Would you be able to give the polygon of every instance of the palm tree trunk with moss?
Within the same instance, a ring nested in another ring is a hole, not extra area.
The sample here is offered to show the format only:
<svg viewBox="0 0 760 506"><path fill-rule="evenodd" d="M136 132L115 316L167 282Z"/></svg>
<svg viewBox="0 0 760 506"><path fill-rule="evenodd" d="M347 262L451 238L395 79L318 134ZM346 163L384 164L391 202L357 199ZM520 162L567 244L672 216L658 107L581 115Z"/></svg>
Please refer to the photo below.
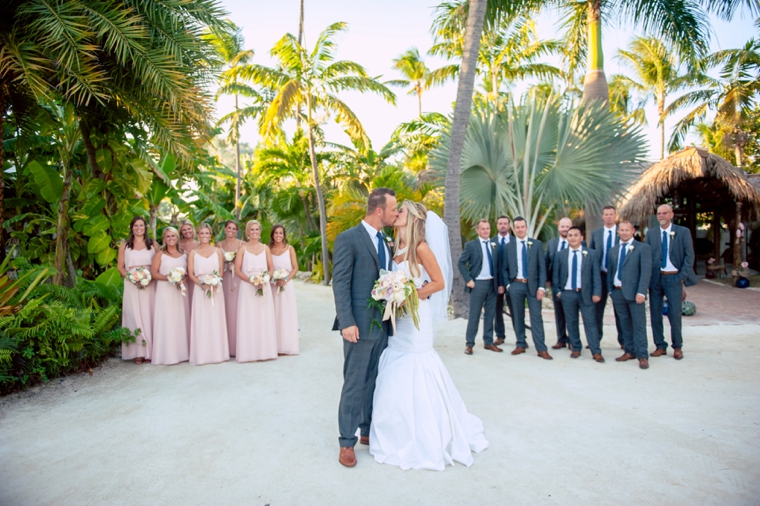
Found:
<svg viewBox="0 0 760 506"><path fill-rule="evenodd" d="M460 204L461 158L468 124L470 119L477 61L487 4L487 0L470 0L461 69L458 84L456 100L452 124L450 150L445 181L444 220L449 230L449 237L452 260L456 262L462 253L462 240L460 224ZM455 317L466 317L468 309L466 296L464 292L464 280L455 268L451 298Z"/></svg>
<svg viewBox="0 0 760 506"><path fill-rule="evenodd" d="M62 162L64 170L62 193L59 203L59 208L56 235L55 260L54 265L56 272L53 278L53 283L59 285L63 285L65 277L64 272L68 251L68 218L70 194L72 182L72 169L70 160L66 160L62 156Z"/></svg>
<svg viewBox="0 0 760 506"><path fill-rule="evenodd" d="M308 130L309 152L318 204L320 216L320 232L324 278L322 284L328 286L330 281L329 264L329 253L326 232L326 207L320 183L314 143L313 127L311 113L312 108L310 100L307 99L308 123Z"/></svg>

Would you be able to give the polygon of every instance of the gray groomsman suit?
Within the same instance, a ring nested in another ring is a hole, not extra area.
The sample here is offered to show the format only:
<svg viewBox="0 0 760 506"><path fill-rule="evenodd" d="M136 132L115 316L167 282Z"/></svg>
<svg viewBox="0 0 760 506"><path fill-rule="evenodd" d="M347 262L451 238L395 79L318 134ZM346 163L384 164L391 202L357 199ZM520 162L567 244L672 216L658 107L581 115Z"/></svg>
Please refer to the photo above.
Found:
<svg viewBox="0 0 760 506"><path fill-rule="evenodd" d="M382 321L381 311L367 309L367 304L381 268L389 270L392 257L383 235L383 245L387 265L380 266L377 243L372 241L364 225L359 225L339 234L334 243L332 284L337 315L332 330L340 330L356 325L359 332L359 339L355 344L343 339L344 355L344 382L339 405L339 442L341 447L352 447L357 443L356 430L360 427L362 436L368 436L371 422L373 397L380 355L388 344L388 322L383 322L380 329L371 327L372 318Z"/></svg>
<svg viewBox="0 0 760 506"><path fill-rule="evenodd" d="M674 235L667 234L668 257L672 266L662 268L662 230L659 226L648 231L645 241L652 249L652 274L650 282L650 314L654 343L658 349L667 349L668 345L664 338L663 319L663 297L667 298L670 308L668 312L668 318L670 323L672 345L674 349L682 349L682 321L681 304L683 292L683 286L692 286L698 284L693 268L695 256L691 234L689 229L671 223L670 231Z"/></svg>
<svg viewBox="0 0 760 506"><path fill-rule="evenodd" d="M458 261L458 268L466 283L475 280L475 287L471 289L465 285L465 292L471 293L468 323L466 333L466 346L474 346L474 341L478 330L481 311L485 307L483 336L484 344L489 345L493 344L493 333L496 305L496 297L499 281L495 269L498 264L496 243L489 238L484 240L479 237L475 240L467 243ZM490 263L484 257L482 243L485 241L490 249L492 259ZM488 266L486 279L478 280L485 262Z"/></svg>
<svg viewBox="0 0 760 506"><path fill-rule="evenodd" d="M506 261L502 269L503 279L508 281L507 287L513 305L516 337L516 347L526 348L525 317L525 299L528 303L532 336L537 352L546 351L545 339L541 311L541 302L535 297L539 288L545 289L546 279L546 265L541 241L527 237L523 240L514 237L506 248ZM527 264L527 280L524 272L518 272L518 265L517 254L522 255L522 241L526 242ZM528 243L532 243L529 247Z"/></svg>
<svg viewBox="0 0 760 506"><path fill-rule="evenodd" d="M569 247L561 251L554 256L553 277L553 290L561 294L561 305L567 325L568 335L573 351L581 352L582 348L579 331L579 310L582 316L587 341L592 354L602 354L599 346L598 327L596 320L595 307L591 296L601 296L601 283L600 268L597 251L581 246L576 254ZM572 289L572 276L573 256L578 256L577 260L580 267L580 275L576 277L576 290Z"/></svg>
<svg viewBox="0 0 760 506"><path fill-rule="evenodd" d="M510 318L512 321L512 327L514 331L514 312L508 292L499 295L497 290L496 300L495 317L495 331L496 337L504 339L506 335L504 320L504 312L503 310L505 302L509 310ZM502 277L502 267L506 259L505 254L506 244L515 238L510 234L504 237L498 234L490 240L497 242L497 261L495 267L498 280L498 286L506 286L507 282ZM504 243L502 246L502 239Z"/></svg>
<svg viewBox="0 0 760 506"><path fill-rule="evenodd" d="M556 332L557 331L558 343L569 343L568 334L566 328L566 322L564 313L560 299L557 298L557 294L561 293L563 288L552 286L552 299L554 307ZM563 250L560 241L564 241L564 249L568 248L569 244L566 238L556 237L548 241L545 254L546 268L547 276L551 276L553 271L553 266L556 254Z"/></svg>
<svg viewBox="0 0 760 506"><path fill-rule="evenodd" d="M632 250L627 249L622 268L618 268L621 255L621 247L622 243L614 247L610 252L610 259L607 280L609 291L623 331L624 347L626 353L639 359L648 358L646 328L646 312L644 303L638 304L635 299L637 294L646 295L651 275L651 248L646 244L630 239L626 244L634 246ZM620 279L620 287L615 286L616 273Z"/></svg>
<svg viewBox="0 0 760 506"><path fill-rule="evenodd" d="M603 328L604 312L607 301L608 294L607 287L607 268L605 268L605 250L608 244L607 231L604 226L591 232L589 247L599 253L600 268L602 283L602 291L601 300L595 304L596 317L598 325L598 331L600 342L603 337ZM620 345L623 346L623 334L618 315L615 313L615 321L617 332L617 338ZM620 242L616 226L611 235L611 241L610 249Z"/></svg>

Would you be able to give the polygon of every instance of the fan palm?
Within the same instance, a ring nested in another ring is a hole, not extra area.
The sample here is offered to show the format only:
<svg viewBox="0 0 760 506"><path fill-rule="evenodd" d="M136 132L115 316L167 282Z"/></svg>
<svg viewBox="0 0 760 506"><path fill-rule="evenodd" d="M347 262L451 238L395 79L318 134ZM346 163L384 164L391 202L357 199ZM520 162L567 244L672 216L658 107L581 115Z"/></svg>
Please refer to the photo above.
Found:
<svg viewBox="0 0 760 506"><path fill-rule="evenodd" d="M307 124L310 160L319 209L324 277L323 284L329 284L329 253L326 232L327 221L325 200L321 186L316 154L314 133L320 121L318 114L335 115L338 122L342 124L352 141L368 144L367 135L359 119L337 93L346 91L371 92L379 95L391 104L395 104L395 95L384 85L375 78L371 77L360 64L350 61L335 61L336 35L347 28L346 23L338 22L329 26L319 35L313 49L309 50L290 34L285 35L270 51L279 65L275 68L254 64L239 66L231 73L258 85L277 90L276 94L263 115L260 131L266 137L270 138L278 133L283 122L290 118L301 117Z"/></svg>
<svg viewBox="0 0 760 506"><path fill-rule="evenodd" d="M417 48L413 47L393 60L393 68L397 70L403 75L405 79L392 80L384 83L391 86L412 87L407 94L417 96L418 102L418 117L422 118L422 97L423 93L432 87L440 85L449 79L453 77L454 73L451 66L444 67L434 70L429 69L422 58Z"/></svg>

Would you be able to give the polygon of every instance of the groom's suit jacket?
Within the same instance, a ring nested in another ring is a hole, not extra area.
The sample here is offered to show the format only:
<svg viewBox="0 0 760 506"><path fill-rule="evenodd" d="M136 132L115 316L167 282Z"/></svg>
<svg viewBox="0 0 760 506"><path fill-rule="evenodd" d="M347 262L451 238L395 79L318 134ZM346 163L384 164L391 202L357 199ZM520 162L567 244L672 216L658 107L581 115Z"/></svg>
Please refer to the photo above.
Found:
<svg viewBox="0 0 760 506"><path fill-rule="evenodd" d="M379 331L376 326L370 331L372 318L382 321L381 311L366 309L375 282L379 277L379 270L384 269L389 270L393 255L386 251L387 265L381 266L377 251L362 223L338 235L334 243L333 256L333 273L332 285L337 315L332 330L339 330L356 325L359 330L360 339L369 340L377 339L388 332L387 322L383 322L383 328Z"/></svg>

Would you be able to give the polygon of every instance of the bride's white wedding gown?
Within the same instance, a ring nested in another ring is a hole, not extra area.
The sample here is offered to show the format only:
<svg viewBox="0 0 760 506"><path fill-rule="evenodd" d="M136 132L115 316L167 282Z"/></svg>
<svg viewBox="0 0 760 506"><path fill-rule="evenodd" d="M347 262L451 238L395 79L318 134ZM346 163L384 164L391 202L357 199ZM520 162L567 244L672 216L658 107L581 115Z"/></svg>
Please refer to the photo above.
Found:
<svg viewBox="0 0 760 506"><path fill-rule="evenodd" d="M370 452L377 462L399 466L404 470L413 469L443 470L447 464L454 465L454 460L469 467L473 462L472 452L479 452L488 447L481 420L467 412L465 405L441 359L433 348L434 335L432 315L427 301L419 301L420 331L415 327L411 316L396 320L396 329L381 357L374 395L370 440ZM394 263L394 270L404 270L411 276L405 262L398 264ZM420 287L424 279L429 279L421 265L421 276L415 280Z"/></svg>

